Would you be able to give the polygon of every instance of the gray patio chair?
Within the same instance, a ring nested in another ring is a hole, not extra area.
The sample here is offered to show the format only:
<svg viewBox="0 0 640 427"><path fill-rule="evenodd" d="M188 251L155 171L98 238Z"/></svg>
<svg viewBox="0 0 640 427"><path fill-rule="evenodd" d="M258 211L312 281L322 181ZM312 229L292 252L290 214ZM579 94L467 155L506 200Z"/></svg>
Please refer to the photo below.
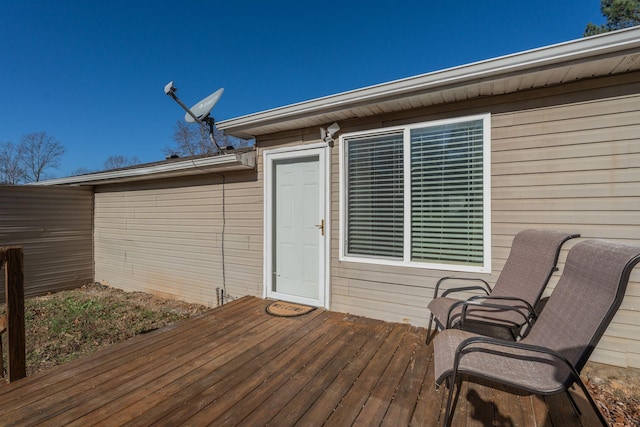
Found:
<svg viewBox="0 0 640 427"><path fill-rule="evenodd" d="M557 270L556 266L562 245L567 241L580 235L552 230L525 230L518 233L514 238L508 258L493 288L483 279L463 277L444 277L437 282L432 300L427 307L431 311L426 341L428 345L432 334L432 327L434 320L438 329L447 329L453 327L464 329L484 328L486 334L490 334L487 326L507 332L513 340L517 340L525 325L530 326L537 316L534 308L541 296L553 272ZM466 300L462 300L449 297L453 292L482 291L483 295L477 295ZM450 282L459 282L471 284L462 286L445 288L443 285ZM442 294L438 296L442 287Z"/></svg>
<svg viewBox="0 0 640 427"><path fill-rule="evenodd" d="M597 240L588 240L575 245L569 252L563 272L543 311L527 336L518 342L483 336L456 329L445 330L434 338L434 369L437 386L447 381L449 390L446 406L445 425L449 423L455 408L453 401L454 389L459 391L463 375L469 375L470 382L475 378L485 379L535 394L548 395L566 391L574 382L578 384L604 425L606 421L588 392L579 374L593 351L623 300L631 271L640 260L640 247ZM581 414L569 393L568 395L576 413Z"/></svg>

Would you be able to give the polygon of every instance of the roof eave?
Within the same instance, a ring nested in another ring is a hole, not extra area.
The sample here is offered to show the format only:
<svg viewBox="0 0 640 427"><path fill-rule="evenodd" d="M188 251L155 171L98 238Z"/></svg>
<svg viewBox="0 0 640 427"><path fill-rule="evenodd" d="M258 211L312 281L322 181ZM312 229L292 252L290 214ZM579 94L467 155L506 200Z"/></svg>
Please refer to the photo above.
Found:
<svg viewBox="0 0 640 427"><path fill-rule="evenodd" d="M255 150L250 152L238 153L176 161L168 163L156 164L149 166L142 165L138 167L119 170L106 171L83 175L67 177L32 183L28 185L50 186L55 185L80 186L91 186L149 180L190 176L202 174L215 173L251 169L255 169L256 164Z"/></svg>
<svg viewBox="0 0 640 427"><path fill-rule="evenodd" d="M218 122L216 126L228 134L244 138L260 136L259 128L272 123L292 121L303 117L327 115L365 104L373 104L401 98L420 92L428 92L433 93L456 86L479 84L491 80L540 71L573 63L601 58L631 49L640 49L640 26L597 36L574 40L541 48L535 49L407 78L302 102Z"/></svg>

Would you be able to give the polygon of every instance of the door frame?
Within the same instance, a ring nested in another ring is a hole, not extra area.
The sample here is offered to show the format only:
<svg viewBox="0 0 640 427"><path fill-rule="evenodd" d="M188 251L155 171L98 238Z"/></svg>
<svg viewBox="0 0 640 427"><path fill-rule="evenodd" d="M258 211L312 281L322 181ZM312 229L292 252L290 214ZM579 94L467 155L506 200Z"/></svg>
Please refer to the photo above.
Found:
<svg viewBox="0 0 640 427"><path fill-rule="evenodd" d="M273 162L277 160L302 158L317 155L319 162L319 180L321 199L320 209L324 219L324 236L321 240L319 267L319 297L318 301L301 298L294 302L304 303L328 309L330 302L330 237L331 233L330 222L330 147L323 143L318 143L298 146L277 148L263 151L264 182L264 235L263 258L263 298L270 298L275 297L271 291L273 284L272 270L273 260L273 239L274 233L273 203L274 199L273 188Z"/></svg>

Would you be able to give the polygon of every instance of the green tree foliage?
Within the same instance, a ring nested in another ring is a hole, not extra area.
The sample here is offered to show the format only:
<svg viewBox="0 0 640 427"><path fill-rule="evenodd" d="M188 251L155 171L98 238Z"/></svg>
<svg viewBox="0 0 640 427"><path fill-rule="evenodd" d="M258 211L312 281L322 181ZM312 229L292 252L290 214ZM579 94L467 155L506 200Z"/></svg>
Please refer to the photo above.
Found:
<svg viewBox="0 0 640 427"><path fill-rule="evenodd" d="M600 4L601 12L608 22L599 26L592 23L587 24L584 34L585 37L629 27L640 25L640 0L601 0Z"/></svg>

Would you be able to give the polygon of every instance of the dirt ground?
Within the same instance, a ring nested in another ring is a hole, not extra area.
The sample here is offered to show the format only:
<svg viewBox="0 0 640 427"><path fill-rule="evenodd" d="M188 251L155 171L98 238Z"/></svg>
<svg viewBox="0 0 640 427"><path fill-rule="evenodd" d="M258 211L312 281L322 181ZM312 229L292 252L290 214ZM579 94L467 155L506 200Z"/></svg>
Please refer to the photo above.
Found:
<svg viewBox="0 0 640 427"><path fill-rule="evenodd" d="M66 291L26 300L27 344L27 370L29 375L86 355L125 340L137 334L148 332L210 309L205 306L164 298L141 292L126 292L99 284L90 284L76 290ZM593 397L613 426L640 426L640 369L624 369L596 363L588 363L582 373ZM5 308L0 304L0 316Z"/></svg>
<svg viewBox="0 0 640 427"><path fill-rule="evenodd" d="M127 292L105 285L98 283L86 285L72 292L81 292L87 295L103 298L108 300L111 299L127 303L129 305L144 307L150 310L174 313L181 318L187 318L211 309L204 305L186 302L180 300L160 297L149 293L139 292Z"/></svg>
<svg viewBox="0 0 640 427"><path fill-rule="evenodd" d="M586 380L587 386L605 416L613 426L640 426L640 369L627 368L627 369L597 363L589 362L582 371L582 377Z"/></svg>
<svg viewBox="0 0 640 427"><path fill-rule="evenodd" d="M136 335L157 329L208 310L206 306L170 299L161 298L142 292L127 292L99 284L89 284L78 289L54 293L25 300L26 349L27 376L78 358L126 340ZM4 314L4 304L0 304L0 315ZM5 346L5 363L7 359Z"/></svg>

